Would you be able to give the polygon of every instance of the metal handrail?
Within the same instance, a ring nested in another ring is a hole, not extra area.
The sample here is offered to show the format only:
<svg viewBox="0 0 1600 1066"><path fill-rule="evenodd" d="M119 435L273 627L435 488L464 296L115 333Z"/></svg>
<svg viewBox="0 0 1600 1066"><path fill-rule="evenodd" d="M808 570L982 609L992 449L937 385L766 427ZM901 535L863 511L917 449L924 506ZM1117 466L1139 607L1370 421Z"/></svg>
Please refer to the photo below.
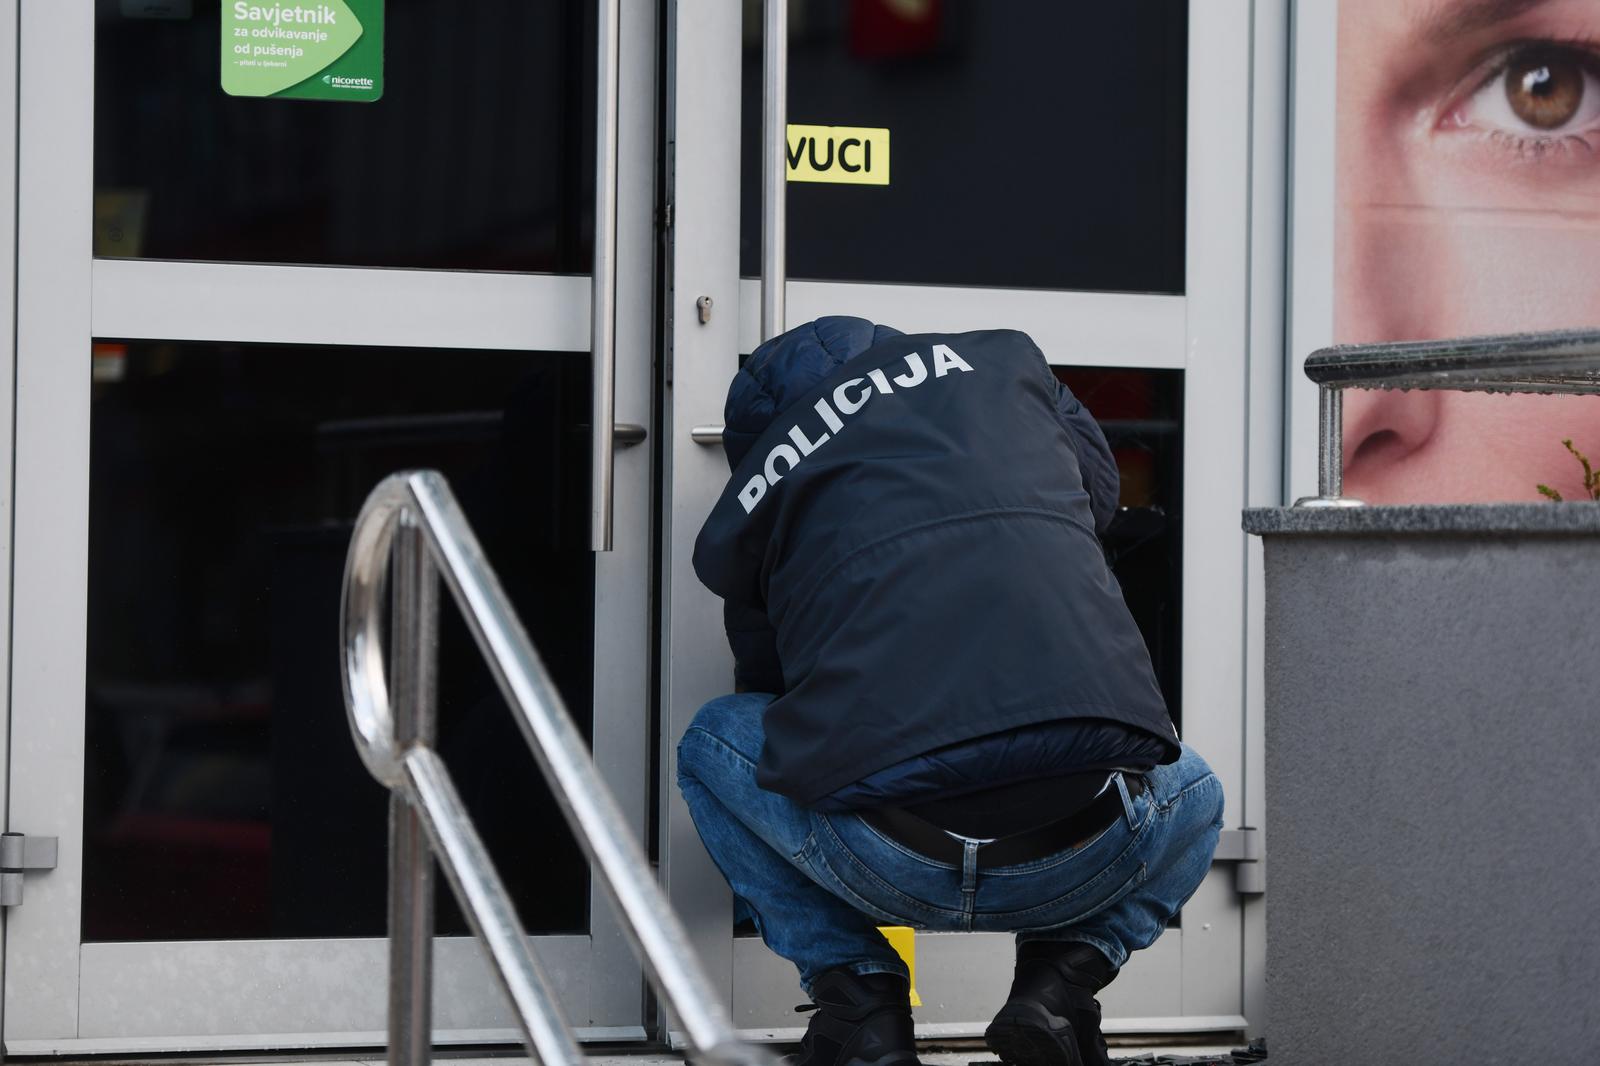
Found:
<svg viewBox="0 0 1600 1066"><path fill-rule="evenodd" d="M1600 394L1600 330L1572 330L1459 338L1446 340L1333 346L1316 351L1306 360L1305 374L1319 386L1319 495L1297 501L1297 506L1359 506L1361 502L1342 497L1342 393L1344 389L1433 389L1507 393Z"/></svg>
<svg viewBox="0 0 1600 1066"><path fill-rule="evenodd" d="M441 576L459 607L579 843L616 905L627 933L654 986L677 1017L699 1059L722 1066L755 1066L769 1061L766 1053L739 1040L638 845L445 480L434 471L390 475L373 490L358 516L346 562L341 612L342 678L349 721L359 754L372 776L391 790L389 1062L394 1066L426 1066L431 1048L432 857L436 857L515 1011L529 1051L546 1066L573 1066L583 1059L511 902L433 743L437 642L438 580ZM385 664L381 609L389 590L393 662Z"/></svg>

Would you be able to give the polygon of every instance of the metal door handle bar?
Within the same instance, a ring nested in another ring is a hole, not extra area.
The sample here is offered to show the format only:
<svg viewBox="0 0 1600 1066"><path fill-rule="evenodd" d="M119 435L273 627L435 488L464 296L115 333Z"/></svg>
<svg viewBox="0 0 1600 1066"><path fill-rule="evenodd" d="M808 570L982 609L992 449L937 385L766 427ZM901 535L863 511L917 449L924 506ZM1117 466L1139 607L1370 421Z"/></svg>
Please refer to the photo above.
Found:
<svg viewBox="0 0 1600 1066"><path fill-rule="evenodd" d="M698 962L684 929L653 878L652 869L632 834L444 478L434 471L391 475L370 494L358 518L347 557L341 608L342 678L349 723L365 767L392 792L390 940L390 1063L394 1066L424 1066L430 1054L432 865L429 850L436 855L515 1012L529 1050L544 1066L573 1066L584 1061L509 899L443 763L433 749L433 682L437 652L437 580L441 575L470 629L589 862L610 894L651 981L678 1018L699 1059L724 1066L766 1064L766 1053L741 1042ZM386 588L391 590L393 662L385 662L381 613Z"/></svg>
<svg viewBox="0 0 1600 1066"><path fill-rule="evenodd" d="M615 318L617 275L616 264L619 101L619 0L598 0L597 30L598 44L596 115L595 229L591 275L591 425L597 429L592 435L591 494L591 542L595 551L611 551L613 539L614 435L599 430L614 423L616 348Z"/></svg>
<svg viewBox="0 0 1600 1066"><path fill-rule="evenodd" d="M763 342L782 333L785 327L786 257L787 111L787 0L764 0L762 188L762 258L760 331Z"/></svg>
<svg viewBox="0 0 1600 1066"><path fill-rule="evenodd" d="M705 445L718 445L722 443L724 427L711 425L693 426L690 432L691 438L694 442Z"/></svg>
<svg viewBox="0 0 1600 1066"><path fill-rule="evenodd" d="M1600 331L1584 330L1471 337L1434 341L1333 346L1315 352L1305 361L1305 374L1319 386L1319 495L1297 501L1297 506L1350 506L1360 502L1342 498L1342 391L1349 388L1422 389L1509 393L1600 394Z"/></svg>

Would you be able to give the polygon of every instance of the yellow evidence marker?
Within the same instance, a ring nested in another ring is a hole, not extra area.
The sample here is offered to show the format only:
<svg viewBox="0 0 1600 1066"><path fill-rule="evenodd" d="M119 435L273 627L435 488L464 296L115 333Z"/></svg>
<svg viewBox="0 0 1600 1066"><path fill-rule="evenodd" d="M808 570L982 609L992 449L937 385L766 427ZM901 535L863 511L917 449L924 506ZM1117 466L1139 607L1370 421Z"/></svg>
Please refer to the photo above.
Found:
<svg viewBox="0 0 1600 1066"><path fill-rule="evenodd" d="M910 1007L921 1007L922 1003L916 989L914 930L909 927L879 927L879 931L902 958L908 969L910 981Z"/></svg>

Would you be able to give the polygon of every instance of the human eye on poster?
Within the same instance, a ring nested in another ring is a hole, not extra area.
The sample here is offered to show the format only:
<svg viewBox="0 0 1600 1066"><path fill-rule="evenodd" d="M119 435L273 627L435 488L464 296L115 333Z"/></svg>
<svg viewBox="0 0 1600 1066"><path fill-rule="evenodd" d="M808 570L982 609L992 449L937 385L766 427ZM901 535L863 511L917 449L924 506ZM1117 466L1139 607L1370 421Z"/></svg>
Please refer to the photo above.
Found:
<svg viewBox="0 0 1600 1066"><path fill-rule="evenodd" d="M1333 340L1344 343L1437 339L1541 330L1600 328L1600 4L1590 0L1338 0ZM1345 493L1371 503L1504 501L1591 498L1582 457L1600 463L1600 396L1504 395L1442 391L1350 391L1344 400Z"/></svg>
<svg viewBox="0 0 1600 1066"><path fill-rule="evenodd" d="M221 85L232 96L373 103L383 92L384 0L320 0L304 3L251 3L246 0L223 0L221 24Z"/></svg>

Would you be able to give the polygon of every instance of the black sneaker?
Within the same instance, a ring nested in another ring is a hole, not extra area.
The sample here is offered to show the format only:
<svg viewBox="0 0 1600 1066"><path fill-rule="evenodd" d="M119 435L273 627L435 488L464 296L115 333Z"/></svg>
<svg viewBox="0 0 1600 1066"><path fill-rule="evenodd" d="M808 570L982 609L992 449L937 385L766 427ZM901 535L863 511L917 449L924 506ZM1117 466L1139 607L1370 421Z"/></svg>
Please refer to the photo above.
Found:
<svg viewBox="0 0 1600 1066"><path fill-rule="evenodd" d="M829 970L813 982L813 1003L798 1010L814 1010L801 1044L800 1054L786 1060L793 1066L920 1066L916 1053L907 978L893 974L856 975L842 970Z"/></svg>
<svg viewBox="0 0 1600 1066"><path fill-rule="evenodd" d="M1035 942L1020 946L1010 996L985 1032L986 1045L1003 1061L1018 1066L1110 1066L1111 1061L1100 1030L1101 1010L1094 994L1117 974L1103 954L1086 944Z"/></svg>

